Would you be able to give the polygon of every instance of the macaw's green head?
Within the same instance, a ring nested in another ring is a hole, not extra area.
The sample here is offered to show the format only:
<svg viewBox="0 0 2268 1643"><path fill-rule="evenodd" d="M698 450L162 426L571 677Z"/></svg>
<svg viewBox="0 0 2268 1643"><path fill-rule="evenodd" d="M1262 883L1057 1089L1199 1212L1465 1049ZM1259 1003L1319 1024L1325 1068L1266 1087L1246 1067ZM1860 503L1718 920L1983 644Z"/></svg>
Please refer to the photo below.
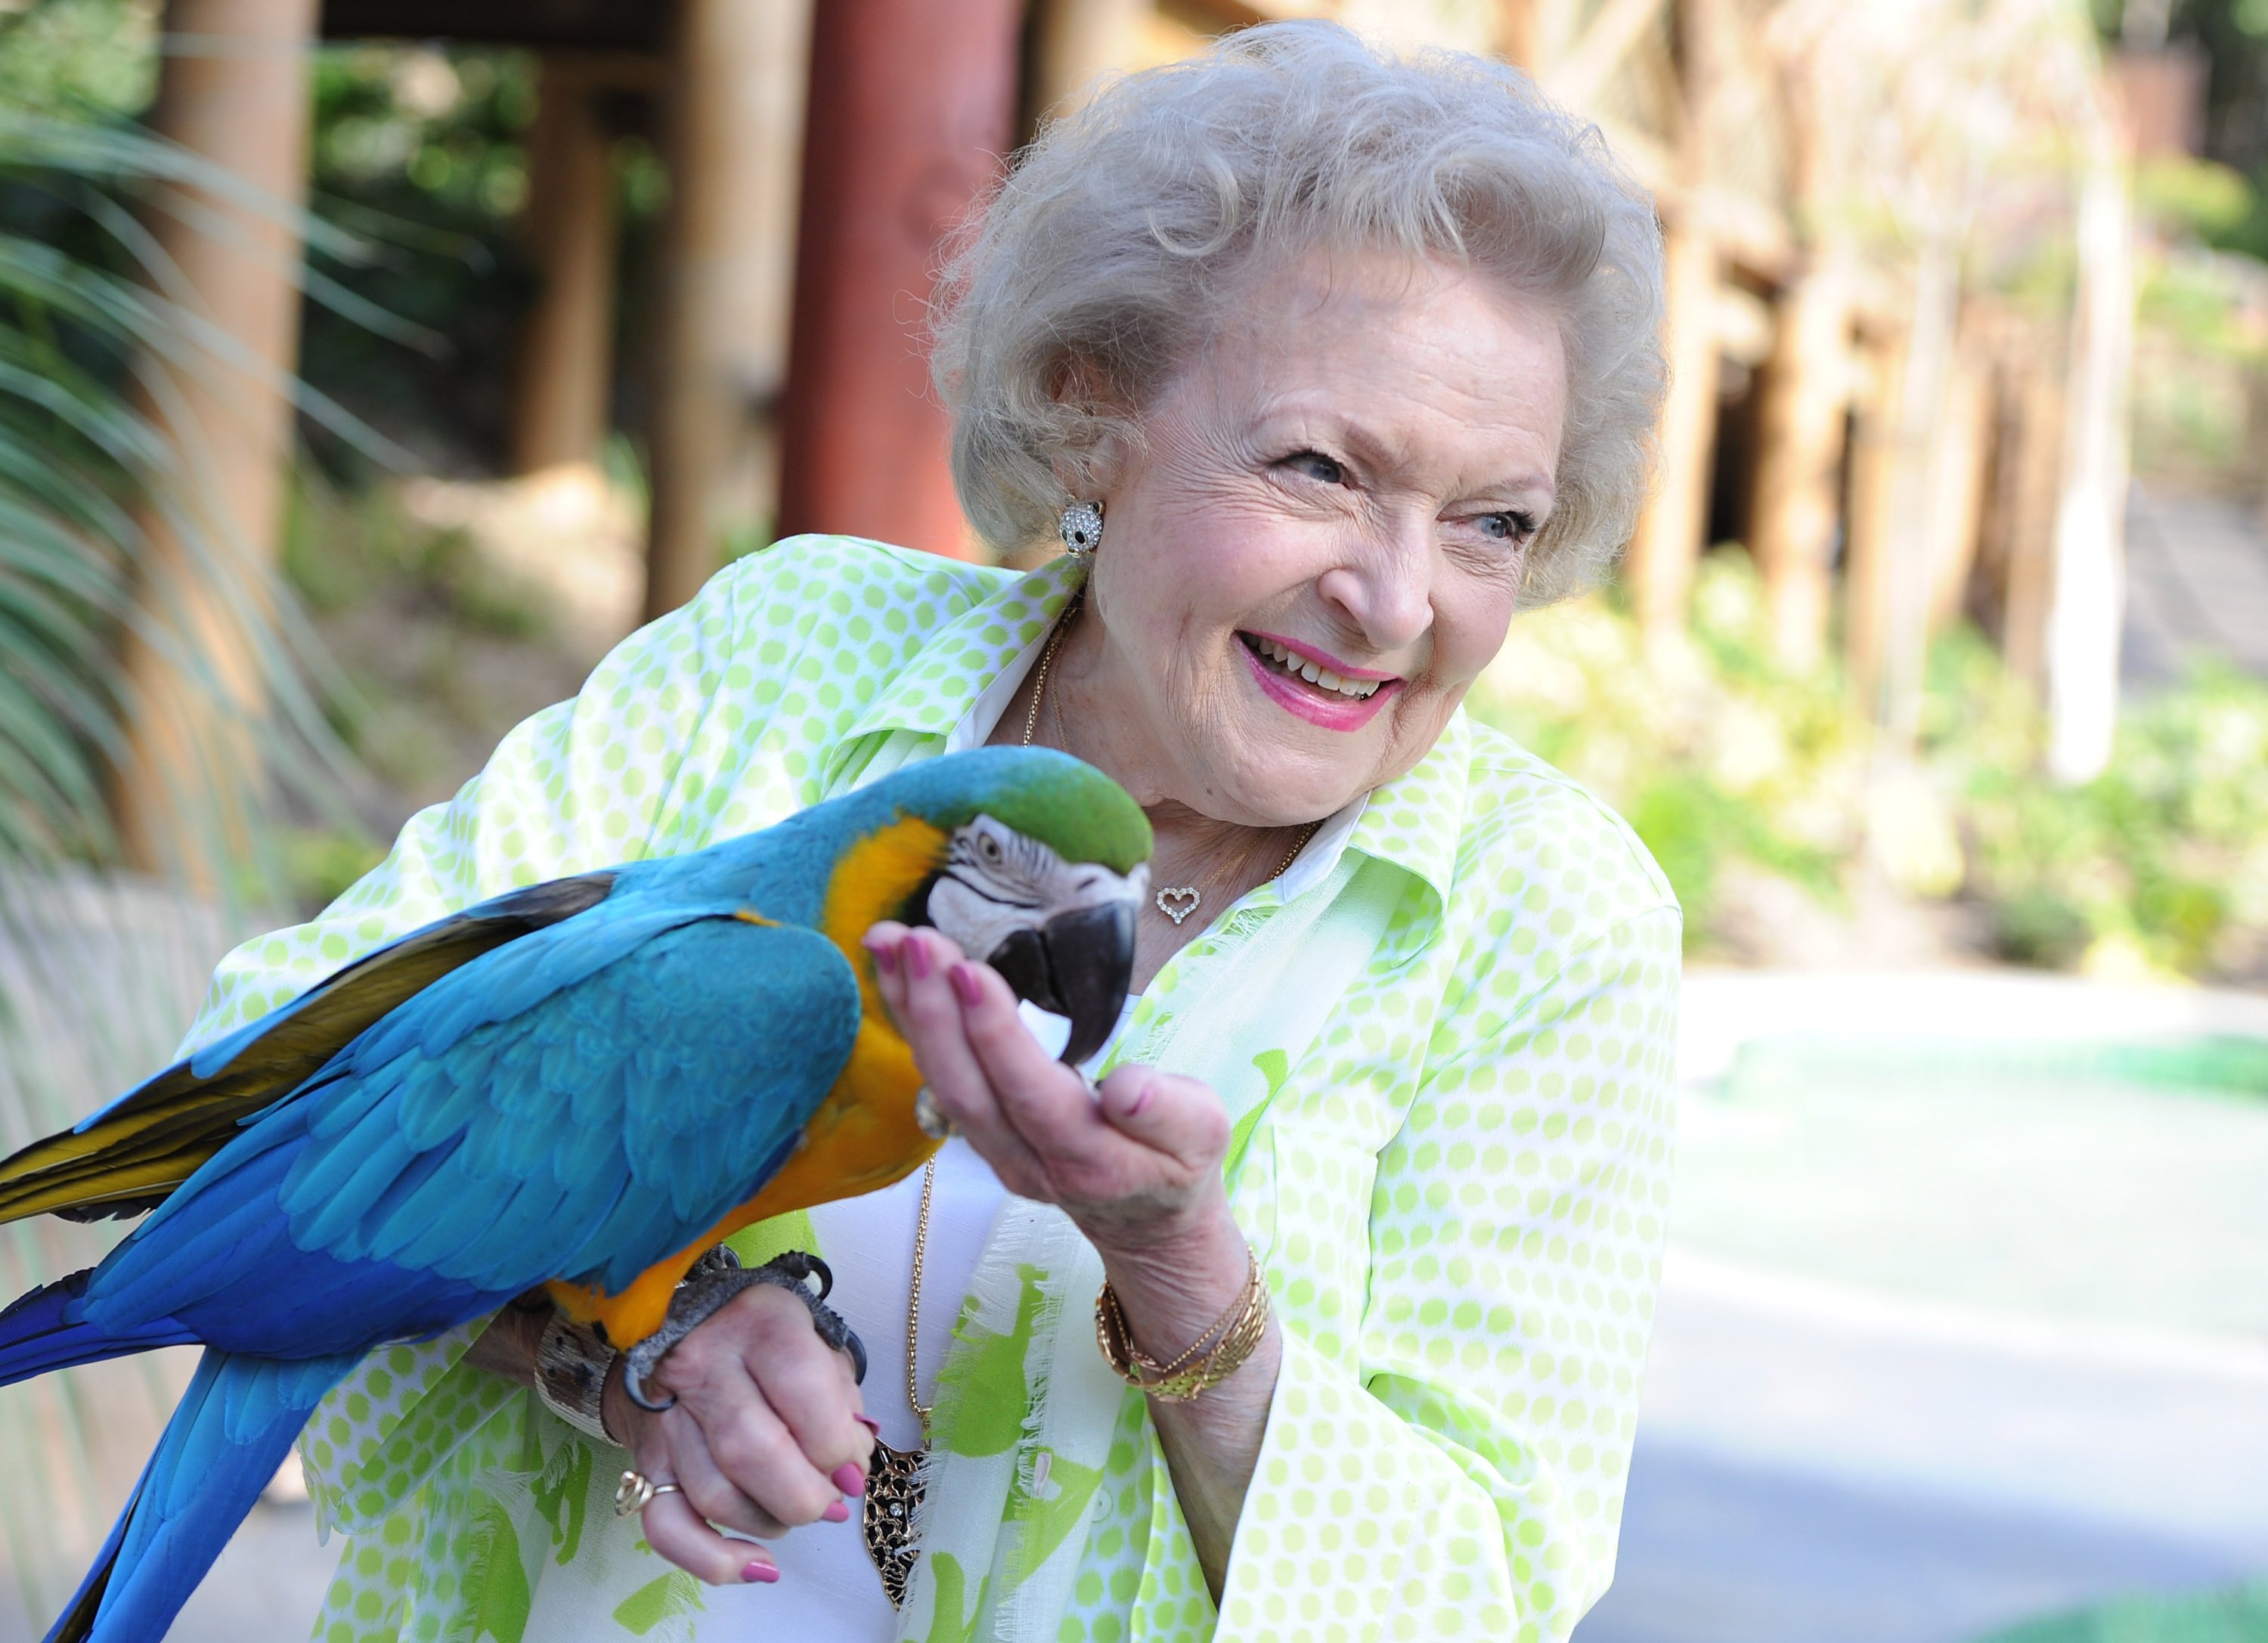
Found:
<svg viewBox="0 0 2268 1643"><path fill-rule="evenodd" d="M943 858L909 917L930 924L997 969L1021 998L1070 1019L1072 1030L1061 1058L1073 1065L1094 1054L1116 1027L1131 983L1138 910L1147 895L1152 829L1137 803L1116 782L1077 759L1045 748L987 748L943 758L891 777L883 784L902 812L919 815L946 835Z"/></svg>

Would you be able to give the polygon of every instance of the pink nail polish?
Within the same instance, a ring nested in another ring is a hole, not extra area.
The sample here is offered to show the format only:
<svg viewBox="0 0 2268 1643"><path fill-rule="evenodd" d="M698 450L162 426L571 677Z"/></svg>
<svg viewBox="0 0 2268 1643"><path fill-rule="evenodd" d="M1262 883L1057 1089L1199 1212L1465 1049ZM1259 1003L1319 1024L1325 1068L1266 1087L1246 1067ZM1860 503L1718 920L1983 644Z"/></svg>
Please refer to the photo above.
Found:
<svg viewBox="0 0 2268 1643"><path fill-rule="evenodd" d="M776 1566L767 1562L751 1561L741 1572L741 1579L747 1583L776 1583L780 1578L780 1572Z"/></svg>
<svg viewBox="0 0 2268 1643"><path fill-rule="evenodd" d="M829 1504L821 1514L822 1519L827 1521L838 1523L847 1521L850 1514L849 1507L844 1501L837 1500Z"/></svg>
<svg viewBox="0 0 2268 1643"><path fill-rule="evenodd" d="M878 1421L861 1414L854 1417L856 1421L869 1431L874 1437L879 1438L881 1429Z"/></svg>
<svg viewBox="0 0 2268 1643"><path fill-rule="evenodd" d="M865 1486L865 1476L856 1462L844 1462L831 1476L831 1480L836 1488L850 1496L863 1495Z"/></svg>
<svg viewBox="0 0 2268 1643"><path fill-rule="evenodd" d="M966 962L954 964L948 974L954 991L964 1008L974 1008L981 1003L983 995L981 984L973 967Z"/></svg>
<svg viewBox="0 0 2268 1643"><path fill-rule="evenodd" d="M909 938L902 950L907 971L911 977L917 980L926 979L931 973L932 966L926 943L917 936Z"/></svg>
<svg viewBox="0 0 2268 1643"><path fill-rule="evenodd" d="M895 974L898 967L899 952L896 947L885 941L870 948L877 969L885 974Z"/></svg>

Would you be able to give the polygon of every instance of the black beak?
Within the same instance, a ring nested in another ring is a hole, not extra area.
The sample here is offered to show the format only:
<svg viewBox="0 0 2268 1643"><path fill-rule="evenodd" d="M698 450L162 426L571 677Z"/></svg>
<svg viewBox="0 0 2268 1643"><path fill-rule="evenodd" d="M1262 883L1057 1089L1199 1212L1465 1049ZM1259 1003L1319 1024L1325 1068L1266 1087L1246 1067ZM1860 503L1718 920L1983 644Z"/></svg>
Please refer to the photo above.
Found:
<svg viewBox="0 0 2268 1643"><path fill-rule="evenodd" d="M987 959L1021 999L1071 1020L1071 1035L1059 1059L1074 1066L1090 1057L1105 1043L1118 1023L1132 981L1137 921L1132 905L1116 902L1064 913L1048 922L1039 932L1018 931Z"/></svg>

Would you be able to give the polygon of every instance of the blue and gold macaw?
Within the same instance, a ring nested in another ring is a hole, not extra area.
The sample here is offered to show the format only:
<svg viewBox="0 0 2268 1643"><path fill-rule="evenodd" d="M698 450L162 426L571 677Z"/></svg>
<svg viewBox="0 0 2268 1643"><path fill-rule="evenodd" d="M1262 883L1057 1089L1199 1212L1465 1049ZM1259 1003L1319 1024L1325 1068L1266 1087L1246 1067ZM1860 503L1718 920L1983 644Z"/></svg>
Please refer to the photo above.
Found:
<svg viewBox="0 0 2268 1643"><path fill-rule="evenodd" d="M998 967L1020 996L1072 1020L1066 1061L1091 1055L1115 1026L1129 988L1151 830L1125 791L1087 765L1045 749L992 748L919 764L759 832L697 852L534 885L434 923L356 962L272 1014L169 1068L77 1127L0 1161L0 1221L46 1212L83 1219L154 1210L99 1266L32 1293L0 1315L0 1382L158 1346L199 1342L204 1359L107 1545L48 1642L156 1643L249 1508L321 1396L376 1345L434 1336L536 1287L625 1347L659 1326L676 1283L703 1249L756 1219L877 1189L916 1169L937 1146L915 1119L920 1074L880 1003L861 937L879 919L931 925Z"/></svg>

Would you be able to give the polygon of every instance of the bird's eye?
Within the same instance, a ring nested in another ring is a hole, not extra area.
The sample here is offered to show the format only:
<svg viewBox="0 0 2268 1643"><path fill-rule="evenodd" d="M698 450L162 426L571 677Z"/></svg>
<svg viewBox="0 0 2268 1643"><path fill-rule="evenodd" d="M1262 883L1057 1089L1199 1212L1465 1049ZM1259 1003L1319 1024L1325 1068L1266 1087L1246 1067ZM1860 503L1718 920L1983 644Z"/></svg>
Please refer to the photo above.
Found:
<svg viewBox="0 0 2268 1643"><path fill-rule="evenodd" d="M999 841L990 834L980 833L976 836L976 847L980 859L988 866L999 866L1005 862L1005 851Z"/></svg>

